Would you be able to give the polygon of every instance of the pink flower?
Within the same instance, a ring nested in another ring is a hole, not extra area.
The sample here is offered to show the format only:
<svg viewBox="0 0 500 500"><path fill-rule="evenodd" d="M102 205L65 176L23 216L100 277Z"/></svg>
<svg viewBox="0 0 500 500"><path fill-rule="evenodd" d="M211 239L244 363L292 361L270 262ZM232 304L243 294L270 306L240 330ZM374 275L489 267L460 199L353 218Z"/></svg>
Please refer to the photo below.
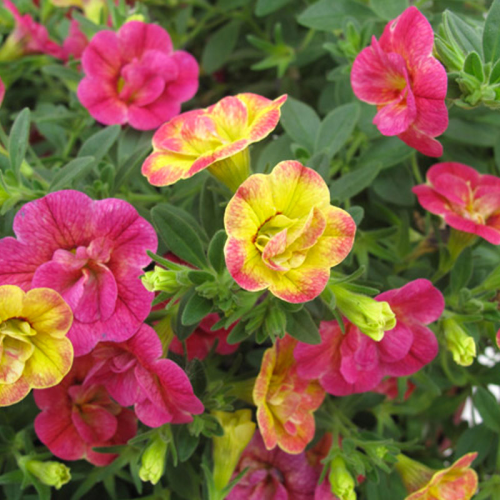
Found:
<svg viewBox="0 0 500 500"><path fill-rule="evenodd" d="M398 396L399 391L398 388L398 377L388 377L381 381L372 391L380 394L384 394L389 400L395 400ZM409 398L416 388L416 387L410 380L406 380L406 389L403 397L405 401Z"/></svg>
<svg viewBox="0 0 500 500"><path fill-rule="evenodd" d="M427 210L432 213L443 216L445 222L450 226L460 231L478 235L494 245L500 245L500 177L479 174L475 169L463 164L451 162L434 164L427 172L427 184L415 186L412 190L417 196L420 204Z"/></svg>
<svg viewBox="0 0 500 500"><path fill-rule="evenodd" d="M72 19L70 26L67 38L63 41L63 59L68 60L70 56L77 60L81 59L83 53L89 42L86 36L80 29L78 21Z"/></svg>
<svg viewBox="0 0 500 500"><path fill-rule="evenodd" d="M294 356L298 363L298 374L308 379L318 379L325 390L331 394L341 396L369 391L375 388L385 375L396 376L406 376L414 373L433 360L438 353L438 344L434 333L425 326L439 318L444 309L444 299L440 291L426 279L418 279L398 289L388 291L377 296L375 300L388 302L397 319L396 328L386 332L382 340L377 342L363 334L353 325L345 322L346 331L344 335L336 321L322 322L320 326L322 341L318 346L299 343L294 352Z"/></svg>
<svg viewBox="0 0 500 500"><path fill-rule="evenodd" d="M156 128L180 112L181 103L191 99L197 91L199 69L196 60L185 51L174 51L169 34L159 26L138 21L130 21L121 27L117 33L108 30L97 33L91 40L82 57L83 70L86 76L80 83L78 89L78 96L82 104L97 121L107 125L128 123L133 127L140 130L148 130Z"/></svg>
<svg viewBox="0 0 500 500"><path fill-rule="evenodd" d="M50 40L47 30L44 26L34 21L30 14L21 15L17 8L11 0L3 0L4 5L13 15L15 22L15 27L6 40L0 50L0 60L11 60L16 59L24 55L43 53L59 58L62 56L62 48L56 43Z"/></svg>
<svg viewBox="0 0 500 500"><path fill-rule="evenodd" d="M102 384L113 398L122 406L135 405L135 411L139 419L145 424L151 427L157 427L166 423L183 423L192 421L192 414L201 414L205 408L195 395L187 375L175 362L165 359L159 359L162 355L162 345L155 331L144 323L133 337L125 342L117 343L109 342L99 343L92 353L93 365L85 381L85 386Z"/></svg>
<svg viewBox="0 0 500 500"><path fill-rule="evenodd" d="M34 391L35 402L42 411L35 419L35 431L40 440L45 444L54 455L65 460L76 460L84 458L96 466L109 465L118 455L94 452L91 448L124 444L136 434L137 424L134 413L112 401L105 389L101 386L84 386L83 381L93 362L89 355L76 359L70 372L61 383L52 388Z"/></svg>
<svg viewBox="0 0 500 500"><path fill-rule="evenodd" d="M117 199L94 201L81 192L69 190L52 193L24 205L15 216L13 228L17 238L7 237L0 240L0 284L15 284L26 290L36 287L48 287L59 292L72 309L75 321L67 336L73 343L76 357L88 353L100 340L123 341L131 337L149 313L154 294L146 291L139 278L143 268L151 262L145 250L155 251L157 247L157 236L151 225L127 202Z"/></svg>
<svg viewBox="0 0 500 500"><path fill-rule="evenodd" d="M371 46L363 49L354 61L351 74L351 82L354 93L361 100L377 106L378 112L374 119L374 123L383 135L392 136L396 135L408 145L429 156L437 157L442 155L442 145L433 138L446 131L448 123L448 114L445 102L447 90L447 77L445 69L432 55L434 36L431 25L415 6L408 8L396 19L388 23L379 41L373 36Z"/></svg>
<svg viewBox="0 0 500 500"><path fill-rule="evenodd" d="M226 340L234 325L230 326L229 329L221 329L213 330L211 329L220 319L217 313L211 313L204 318L194 332L190 335L186 341L187 355L189 361L195 359L203 360L208 354L217 340L217 345L215 352L222 355L230 355L238 349L239 344L229 345ZM182 355L184 351L183 343L174 337L171 342L169 348L172 352Z"/></svg>
<svg viewBox="0 0 500 500"><path fill-rule="evenodd" d="M5 85L1 78L0 79L0 107L2 103L5 95Z"/></svg>
<svg viewBox="0 0 500 500"><path fill-rule="evenodd" d="M318 476L314 467L309 464L305 452L295 455L290 455L277 448L270 451L266 450L261 436L257 431L242 455L235 472L235 476L248 467L248 471L227 496L227 500L313 500Z"/></svg>

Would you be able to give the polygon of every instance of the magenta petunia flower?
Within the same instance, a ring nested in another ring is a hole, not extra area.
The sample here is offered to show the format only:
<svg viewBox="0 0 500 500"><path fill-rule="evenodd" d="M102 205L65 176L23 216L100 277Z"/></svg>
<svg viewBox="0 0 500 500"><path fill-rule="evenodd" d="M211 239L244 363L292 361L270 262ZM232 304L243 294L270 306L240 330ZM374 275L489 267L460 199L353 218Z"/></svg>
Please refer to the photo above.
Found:
<svg viewBox="0 0 500 500"><path fill-rule="evenodd" d="M189 361L195 359L203 360L208 354L216 341L218 342L215 350L216 354L227 355L231 354L238 349L239 344L227 344L227 338L234 325L230 326L227 330L223 329L213 330L211 329L220 319L217 313L211 313L204 318L194 332L190 335L186 341L187 356ZM168 348L173 352L180 355L184 354L184 349L183 344L174 336Z"/></svg>
<svg viewBox="0 0 500 500"><path fill-rule="evenodd" d="M414 373L433 360L438 353L438 344L434 333L425 326L439 318L444 309L444 299L441 293L429 280L418 279L398 289L388 291L377 296L375 300L388 302L396 317L396 327L386 332L382 340L378 342L363 334L351 323L345 322L346 331L344 335L336 321L322 322L320 326L322 341L318 346L299 343L294 352L298 365L298 374L308 379L318 379L325 390L331 394L341 396L369 391L375 388L385 375L396 376L406 376Z"/></svg>
<svg viewBox="0 0 500 500"><path fill-rule="evenodd" d="M439 61L432 56L434 37L431 25L415 6L408 8L396 19L388 23L379 41L373 36L371 46L362 50L354 61L351 74L351 82L354 93L361 100L377 106L378 112L374 119L374 123L383 135L392 136L396 135L407 144L428 156L437 157L442 155L442 145L434 138L446 130L448 123L448 113L445 103L447 88L447 76L446 71Z"/></svg>
<svg viewBox="0 0 500 500"><path fill-rule="evenodd" d="M434 164L427 172L427 183L413 187L412 191L417 195L419 203L430 212L442 216L448 225L460 231L478 235L494 245L500 245L500 178L490 175L483 175L467 165L451 162Z"/></svg>
<svg viewBox="0 0 500 500"><path fill-rule="evenodd" d="M94 452L91 448L125 444L137 433L137 421L133 412L123 408L113 401L102 385L84 386L83 382L89 369L93 366L93 359L88 355L75 360L73 367L67 376L55 387L34 391L35 402L42 411L35 419L34 425L36 434L55 456L65 460L76 460L84 458L96 466L109 465L118 455Z"/></svg>
<svg viewBox="0 0 500 500"><path fill-rule="evenodd" d="M278 448L268 451L265 447L263 440L260 434L256 432L241 457L235 472L235 476L245 469L249 469L243 477L231 491L226 500L313 500L319 475L314 467L309 464L305 452L295 455L288 454Z"/></svg>
<svg viewBox="0 0 500 500"><path fill-rule="evenodd" d="M159 359L162 355L162 345L155 331L144 323L131 339L121 343L104 342L97 345L91 355L94 363L85 381L85 386L103 385L112 397L122 406L135 406L135 411L139 419L145 424L151 427L157 427L167 423L184 423L192 421L192 414L201 414L204 409L203 404L194 394L190 381L184 371L173 361L166 359Z"/></svg>
<svg viewBox="0 0 500 500"><path fill-rule="evenodd" d="M53 193L24 205L15 216L13 228L17 238L7 237L0 240L0 284L18 285L24 290L37 287L51 288L59 292L72 309L74 316L73 325L68 334L77 357L90 352L98 341L124 341L132 336L149 313L154 294L146 291L139 278L150 259L145 250L157 251L157 237L153 227L127 202L117 199L94 201L82 192L70 190Z"/></svg>
<svg viewBox="0 0 500 500"><path fill-rule="evenodd" d="M63 43L63 59L68 60L70 56L77 60L81 59L83 53L89 42L86 36L80 29L78 21L72 20L70 24L68 35Z"/></svg>
<svg viewBox="0 0 500 500"><path fill-rule="evenodd" d="M82 55L82 64L85 77L80 83L78 89L78 96L82 104L97 121L107 125L128 123L134 128L141 130L148 130L156 128L179 113L181 108L181 103L191 99L197 91L199 68L195 58L185 51L174 51L170 37L166 30L159 26L138 21L130 21L123 25L117 33L107 30L96 33Z"/></svg>

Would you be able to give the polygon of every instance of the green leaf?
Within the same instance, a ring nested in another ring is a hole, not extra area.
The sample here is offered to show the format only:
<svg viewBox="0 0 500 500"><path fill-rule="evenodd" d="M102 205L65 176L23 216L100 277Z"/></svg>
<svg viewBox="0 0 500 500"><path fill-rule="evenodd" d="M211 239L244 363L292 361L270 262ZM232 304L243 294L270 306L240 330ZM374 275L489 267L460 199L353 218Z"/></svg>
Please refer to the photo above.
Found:
<svg viewBox="0 0 500 500"><path fill-rule="evenodd" d="M206 316L212 311L213 305L212 301L201 296L195 293L191 297L186 304L182 313L181 319L182 325L189 326L197 324Z"/></svg>
<svg viewBox="0 0 500 500"><path fill-rule="evenodd" d="M204 184L200 199L199 216L204 229L209 236L213 236L217 231L223 228L224 209L222 205L225 199L220 192L220 184L211 177L209 177Z"/></svg>
<svg viewBox="0 0 500 500"><path fill-rule="evenodd" d="M472 26L454 13L448 10L446 10L443 15L443 19L456 42L464 52L466 54L472 51L475 51L482 56L483 54L482 39L482 34L479 29Z"/></svg>
<svg viewBox="0 0 500 500"><path fill-rule="evenodd" d="M312 345L316 345L321 343L321 337L317 327L308 311L304 308L303 308L293 314L287 311L285 312L286 316L286 330L288 334L300 341Z"/></svg>
<svg viewBox="0 0 500 500"><path fill-rule="evenodd" d="M455 118L449 119L449 124L444 136L459 143L466 144L470 144L476 146L493 147L497 144L500 137L500 132L497 126L492 125L488 123L483 123L479 121Z"/></svg>
<svg viewBox="0 0 500 500"><path fill-rule="evenodd" d="M207 262L201 240L197 233L188 222L187 215L182 209L166 204L159 204L151 210L151 215L153 223L158 233L165 243L173 253L195 266L201 268L206 267Z"/></svg>
<svg viewBox="0 0 500 500"><path fill-rule="evenodd" d="M178 431L176 437L176 446L180 462L184 462L188 460L192 455L196 449L199 442L199 436L195 436L190 433L188 426L184 425L185 426L178 426Z"/></svg>
<svg viewBox="0 0 500 500"><path fill-rule="evenodd" d="M360 167L370 165L382 164L382 169L389 168L402 162L410 156L414 150L407 145L397 137L384 137L371 142L369 147L360 157L357 166Z"/></svg>
<svg viewBox="0 0 500 500"><path fill-rule="evenodd" d="M363 207L359 206L352 206L345 210L351 215L357 227L358 226L359 226L364 217L364 211Z"/></svg>
<svg viewBox="0 0 500 500"><path fill-rule="evenodd" d="M289 96L282 108L281 123L288 135L297 143L303 146L312 152L314 148L317 132L320 126L320 119L312 107Z"/></svg>
<svg viewBox="0 0 500 500"><path fill-rule="evenodd" d="M120 125L112 125L114 126L106 127L90 137L84 142L79 151L78 157L93 156L97 163L101 161L116 141L120 133L121 129Z"/></svg>
<svg viewBox="0 0 500 500"><path fill-rule="evenodd" d="M482 423L466 430L459 436L455 449L454 460L457 460L468 452L478 452L478 456L474 462L474 467L483 462L487 457L492 447L495 443L496 434L489 429L484 423Z"/></svg>
<svg viewBox="0 0 500 500"><path fill-rule="evenodd" d="M354 170L344 175L339 179L333 182L330 187L330 191L332 199L336 199L342 201L347 199L357 194L369 186L375 180L381 169L381 164L369 165L365 167Z"/></svg>
<svg viewBox="0 0 500 500"><path fill-rule="evenodd" d="M25 157L28 145L29 132L30 126L30 111L28 108L24 108L17 116L14 122L10 133L9 140L8 149L11 167L15 174L18 176L21 165Z"/></svg>
<svg viewBox="0 0 500 500"><path fill-rule="evenodd" d="M260 17L265 16L280 9L290 2L290 0L258 0L255 9L255 14Z"/></svg>
<svg viewBox="0 0 500 500"><path fill-rule="evenodd" d="M233 52L237 42L241 25L240 21L235 20L225 25L209 37L202 54L202 66L208 74L214 73L224 65Z"/></svg>
<svg viewBox="0 0 500 500"><path fill-rule="evenodd" d="M351 136L353 132L360 115L360 108L358 103L349 103L336 108L327 115L321 124L318 131L315 142L314 152L317 153L324 151L328 154L329 159L333 158L335 155L344 145Z"/></svg>
<svg viewBox="0 0 500 500"><path fill-rule="evenodd" d="M401 14L409 5L408 0L370 0L370 6L375 13L381 18L387 21L393 20Z"/></svg>
<svg viewBox="0 0 500 500"><path fill-rule="evenodd" d="M470 52L466 58L464 64L463 71L477 78L480 82L484 82L485 77L482 60L477 52Z"/></svg>
<svg viewBox="0 0 500 500"><path fill-rule="evenodd" d="M500 57L500 32L499 28L500 24L500 0L494 0L489 11L485 22L482 41L484 57L486 63L490 62L495 63Z"/></svg>
<svg viewBox="0 0 500 500"><path fill-rule="evenodd" d="M453 293L458 293L461 289L467 285L469 281L472 276L473 266L472 255L472 251L470 247L464 250L456 261L453 267L451 274L451 288Z"/></svg>
<svg viewBox="0 0 500 500"><path fill-rule="evenodd" d="M413 206L415 202L415 197L411 190L413 183L412 176L408 170L402 167L382 171L373 184L373 188L377 194L379 196L385 201L393 203L397 205L409 207Z"/></svg>
<svg viewBox="0 0 500 500"><path fill-rule="evenodd" d="M227 236L224 230L219 230L214 236L211 241L209 245L208 252L208 258L209 262L217 273L220 274L224 271L225 267L225 261L224 248L227 238Z"/></svg>
<svg viewBox="0 0 500 500"><path fill-rule="evenodd" d="M342 28L347 16L351 16L361 23L375 18L373 11L366 6L354 0L320 0L311 5L297 17L298 23L307 27L319 30L328 31L338 30Z"/></svg>
<svg viewBox="0 0 500 500"><path fill-rule="evenodd" d="M482 387L477 387L476 391L473 397L474 404L481 416L485 425L494 432L500 433L500 405L493 394L492 394L486 389Z"/></svg>
<svg viewBox="0 0 500 500"><path fill-rule="evenodd" d="M75 178L81 178L87 174L92 168L95 163L95 158L91 156L87 156L74 159L58 170L49 186L49 192L53 192L69 186Z"/></svg>
<svg viewBox="0 0 500 500"><path fill-rule="evenodd" d="M182 321L183 314L186 307L188 303L195 294L194 289L190 289L182 298L179 304L179 309L175 321L172 326L175 334L177 338L181 341L186 340L193 332L197 328L197 324L195 323L191 325L184 325Z"/></svg>
<svg viewBox="0 0 500 500"><path fill-rule="evenodd" d="M236 325L230 332L226 340L228 344L233 345L241 342L247 339L251 334L251 332L246 332L245 325L243 321L239 321Z"/></svg>

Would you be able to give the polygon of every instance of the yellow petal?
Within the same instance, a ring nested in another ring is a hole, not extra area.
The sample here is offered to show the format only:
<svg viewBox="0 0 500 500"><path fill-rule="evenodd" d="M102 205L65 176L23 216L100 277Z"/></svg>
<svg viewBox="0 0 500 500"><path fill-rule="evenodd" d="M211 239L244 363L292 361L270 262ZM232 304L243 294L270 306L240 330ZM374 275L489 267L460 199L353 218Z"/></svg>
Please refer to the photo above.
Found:
<svg viewBox="0 0 500 500"><path fill-rule="evenodd" d="M2 322L8 319L22 316L22 305L25 292L19 287L12 285L4 285L0 287L0 321Z"/></svg>

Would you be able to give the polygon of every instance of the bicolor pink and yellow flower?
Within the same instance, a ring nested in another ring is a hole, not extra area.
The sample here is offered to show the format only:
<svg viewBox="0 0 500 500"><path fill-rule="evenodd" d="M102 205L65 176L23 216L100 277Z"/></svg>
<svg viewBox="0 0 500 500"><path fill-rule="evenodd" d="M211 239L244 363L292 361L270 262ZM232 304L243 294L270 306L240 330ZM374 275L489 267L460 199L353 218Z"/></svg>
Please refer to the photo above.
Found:
<svg viewBox="0 0 500 500"><path fill-rule="evenodd" d="M81 103L97 121L106 125L129 123L133 128L141 130L151 130L180 113L181 103L191 99L197 91L199 68L195 58L185 51L174 51L170 37L166 30L159 26L138 21L130 21L123 25L118 32L106 30L97 33L83 52L82 65L85 76L78 86L78 97Z"/></svg>
<svg viewBox="0 0 500 500"><path fill-rule="evenodd" d="M269 175L257 174L251 176L240 186L226 208L224 222L228 238L225 248L226 265L231 275L242 288L251 291L268 290L282 300L295 303L310 301L322 292L330 278L330 268L343 261L352 248L356 227L352 217L342 209L330 205L330 193L328 187L319 174L295 161L285 161L278 164Z"/></svg>
<svg viewBox="0 0 500 500"><path fill-rule="evenodd" d="M447 162L433 165L427 172L427 183L413 187L412 191L417 195L419 202L423 208L434 214L442 216L448 225L460 231L480 236L492 244L500 245L500 178L486 174L481 174L474 169L461 163Z"/></svg>
<svg viewBox="0 0 500 500"><path fill-rule="evenodd" d="M271 349L266 350L262 362L260 372L256 380L253 392L253 398L257 408L257 419L260 431L266 447L269 451L277 446L287 453L296 454L303 452L308 443L313 439L315 431L315 423L313 413L323 403L325 392L318 382L305 379L298 375L296 363L293 356L293 352L297 344L296 340L287 335L282 339L278 339Z"/></svg>
<svg viewBox="0 0 500 500"><path fill-rule="evenodd" d="M434 500L438 499L455 500L469 500L473 497L477 490L478 484L478 478L476 473L470 466L477 456L477 452L466 454L456 461L450 467L437 471L426 466L403 455L396 456L398 460L396 467L409 493L405 500Z"/></svg>
<svg viewBox="0 0 500 500"><path fill-rule="evenodd" d="M66 336L72 322L71 309L57 292L46 288L38 288L25 292L17 286L11 285L0 286L0 406L7 406L16 403L24 398L32 388L43 389L58 384L69 371L73 361L73 348L70 341Z"/></svg>
<svg viewBox="0 0 500 500"><path fill-rule="evenodd" d="M440 291L428 280L418 279L398 289L388 291L377 296L376 300L388 302L396 317L396 327L386 332L383 339L378 342L363 334L351 323L345 321L345 335L336 321L323 321L320 326L321 344L313 345L299 343L293 352L298 365L298 375L311 380L318 379L323 388L330 394L341 396L369 391L375 388L386 375L397 377L411 375L433 360L438 352L438 342L433 332L426 326L439 318L444 310L444 299Z"/></svg>
<svg viewBox="0 0 500 500"><path fill-rule="evenodd" d="M95 465L102 466L107 465L117 458L115 454L95 452L92 448L125 444L137 433L137 421L133 411L123 408L113 401L103 386L95 385L85 385L84 381L93 364L92 356L88 355L76 359L70 372L56 387L34 391L35 402L42 411L35 419L35 432L39 438L55 456L65 460L78 460L83 458Z"/></svg>
<svg viewBox="0 0 500 500"><path fill-rule="evenodd" d="M378 112L374 119L374 123L383 135L392 136L396 135L407 144L428 156L437 157L442 155L443 147L435 138L446 130L448 123L448 113L445 101L447 90L447 76L446 71L439 61L432 55L434 40L432 26L415 6L408 8L396 19L388 23L379 41L374 36L370 46L362 50L355 60L351 71L351 82L354 93L360 100L377 106Z"/></svg>
<svg viewBox="0 0 500 500"><path fill-rule="evenodd" d="M140 421L151 427L158 427L167 423L184 423L192 421L192 415L203 413L204 407L200 400L195 396L190 382L185 372L173 360L161 359L163 352L162 344L155 331L147 325L143 324L131 339L124 342L109 342L99 343L91 354L93 364L83 385L88 386L100 385L104 386L113 399L123 406L134 406L135 412Z"/></svg>
<svg viewBox="0 0 500 500"><path fill-rule="evenodd" d="M75 7L81 9L86 17L96 24L100 24L103 17L107 17L108 12L107 5L105 0L50 0L51 4L57 7Z"/></svg>
<svg viewBox="0 0 500 500"><path fill-rule="evenodd" d="M250 174L248 146L263 139L273 131L280 119L280 109L286 99L286 94L273 101L256 94L245 93L226 97L208 108L195 110L182 114L160 127L153 137L153 152L146 160L142 167L142 172L151 184L158 186L170 185L182 179L186 179L205 169L234 191Z"/></svg>
<svg viewBox="0 0 500 500"><path fill-rule="evenodd" d="M83 193L71 190L52 193L24 205L15 216L13 228L17 238L7 237L0 240L0 284L16 284L24 290L36 287L49 287L59 292L72 309L74 320L68 337L73 344L76 357L88 353L100 340L123 341L131 337L149 313L154 294L146 291L139 278L143 269L151 260L146 251L155 251L157 246L157 236L152 226L127 202L117 199L94 201Z"/></svg>

